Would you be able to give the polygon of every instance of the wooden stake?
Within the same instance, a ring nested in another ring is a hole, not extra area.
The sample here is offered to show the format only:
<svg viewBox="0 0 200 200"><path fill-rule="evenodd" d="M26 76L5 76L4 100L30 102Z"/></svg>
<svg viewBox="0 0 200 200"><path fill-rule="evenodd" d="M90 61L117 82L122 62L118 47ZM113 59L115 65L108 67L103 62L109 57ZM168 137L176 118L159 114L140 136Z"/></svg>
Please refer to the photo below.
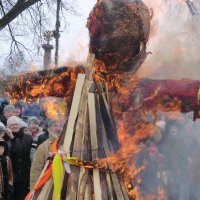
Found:
<svg viewBox="0 0 200 200"><path fill-rule="evenodd" d="M79 74L78 76L76 85L73 97L72 105L71 108L68 121L66 132L66 136L64 140L63 146L63 150L68 154L68 157L70 157L70 153L69 155L70 150L70 146L71 144L74 131L75 122L78 114L79 105L81 96L81 94L85 79L85 75L83 74Z"/></svg>
<svg viewBox="0 0 200 200"><path fill-rule="evenodd" d="M95 102L95 97L93 93L88 93L88 104L89 112L90 130L91 145L92 153L92 159L94 160L98 158L98 147L97 134L96 119ZM102 198L101 194L102 194L101 188L100 185L100 177L99 170L97 169L93 169L93 176L94 190L94 194L95 200L101 200Z"/></svg>
<svg viewBox="0 0 200 200"><path fill-rule="evenodd" d="M77 157L79 159L81 158L82 142L84 131L84 126L87 110L87 81L85 81L82 91L81 99L79 105L78 119L77 120L75 133L73 145L73 150L72 155L73 157ZM78 190L79 190L78 185L80 177L80 168L72 166L71 167L71 172L69 176L67 189L68 187L67 193L66 200L76 199L76 198L78 194Z"/></svg>
<svg viewBox="0 0 200 200"><path fill-rule="evenodd" d="M121 186L116 173L112 173L110 174L112 181L112 182L114 189L117 199L118 200L128 200L124 197L123 192ZM110 151L107 138L105 128L103 123L102 122L102 127L103 143L106 157L109 157L111 152ZM113 166L111 165L108 166L112 169L113 169ZM110 185L109 187L111 187Z"/></svg>

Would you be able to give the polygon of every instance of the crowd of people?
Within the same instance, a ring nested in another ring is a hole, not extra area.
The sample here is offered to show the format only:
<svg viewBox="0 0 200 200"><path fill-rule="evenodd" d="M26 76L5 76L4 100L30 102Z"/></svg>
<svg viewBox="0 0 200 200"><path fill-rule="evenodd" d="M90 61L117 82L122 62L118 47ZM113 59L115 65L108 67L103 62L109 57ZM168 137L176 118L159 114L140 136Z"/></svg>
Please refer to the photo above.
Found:
<svg viewBox="0 0 200 200"><path fill-rule="evenodd" d="M47 159L51 154L51 144L62 132L65 121L63 117L52 119L48 118L45 114L45 109L44 111L38 103L26 104L21 101L18 102L14 105L10 104L5 100L0 100L1 105L0 106L1 115L0 122L0 200L24 200L26 196L36 183L39 176L44 166Z"/></svg>
<svg viewBox="0 0 200 200"><path fill-rule="evenodd" d="M173 200L198 200L200 196L200 175L198 169L200 165L200 159L198 156L200 152L200 138L199 131L200 127L199 120L194 122L190 113L185 114L177 112L161 112L163 113L158 115L155 124L157 126L156 133L149 138L145 144L145 146L138 159L138 165L145 162L148 164L142 174L141 190L148 195L159 197L165 194L166 199Z"/></svg>

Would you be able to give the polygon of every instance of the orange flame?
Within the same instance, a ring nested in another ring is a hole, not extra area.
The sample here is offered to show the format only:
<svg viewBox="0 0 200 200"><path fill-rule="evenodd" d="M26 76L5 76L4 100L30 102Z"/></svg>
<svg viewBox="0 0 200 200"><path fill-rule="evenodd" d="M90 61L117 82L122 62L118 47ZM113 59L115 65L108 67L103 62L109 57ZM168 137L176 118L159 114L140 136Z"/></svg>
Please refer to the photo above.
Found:
<svg viewBox="0 0 200 200"><path fill-rule="evenodd" d="M49 98L45 100L44 104L44 108L46 112L46 114L49 120L50 119L55 120L62 119L66 118L67 108L67 106L65 102L58 102L58 100L52 98L52 99Z"/></svg>

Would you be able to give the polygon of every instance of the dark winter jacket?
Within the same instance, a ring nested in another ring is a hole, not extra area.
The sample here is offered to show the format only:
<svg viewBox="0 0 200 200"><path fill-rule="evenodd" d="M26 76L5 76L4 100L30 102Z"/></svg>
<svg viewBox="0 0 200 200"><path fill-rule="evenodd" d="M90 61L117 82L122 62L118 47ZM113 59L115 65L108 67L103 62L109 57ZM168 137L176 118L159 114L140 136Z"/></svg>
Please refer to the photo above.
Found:
<svg viewBox="0 0 200 200"><path fill-rule="evenodd" d="M37 146L38 146L48 139L49 138L49 134L48 130L44 130L44 133L38 136Z"/></svg>
<svg viewBox="0 0 200 200"><path fill-rule="evenodd" d="M13 189L13 173L12 164L10 159L7 155L8 150L8 146L6 142L6 141L1 140L0 142L0 146L2 146L4 147L4 151L2 155L0 155L0 198L6 199L10 199L8 197L11 192L12 192L11 189Z"/></svg>
<svg viewBox="0 0 200 200"><path fill-rule="evenodd" d="M0 120L6 127L7 123L7 120L3 114L0 118Z"/></svg>
<svg viewBox="0 0 200 200"><path fill-rule="evenodd" d="M41 144L49 138L49 134L48 130L45 129L43 132L35 137L31 146L30 157L31 163L33 160L33 158L37 149L40 144Z"/></svg>
<svg viewBox="0 0 200 200"><path fill-rule="evenodd" d="M9 149L11 160L13 165L14 177L14 182L20 183L27 186L28 188L29 182L29 177L31 164L29 154L30 156L30 152L32 141L32 136L25 134L24 133L21 129L18 133L14 133L14 139L7 141L10 143L9 146L10 149Z"/></svg>
<svg viewBox="0 0 200 200"><path fill-rule="evenodd" d="M11 161L9 157L4 155L2 156L0 156L0 192L3 198L6 199L8 195L9 190L13 185L13 173Z"/></svg>

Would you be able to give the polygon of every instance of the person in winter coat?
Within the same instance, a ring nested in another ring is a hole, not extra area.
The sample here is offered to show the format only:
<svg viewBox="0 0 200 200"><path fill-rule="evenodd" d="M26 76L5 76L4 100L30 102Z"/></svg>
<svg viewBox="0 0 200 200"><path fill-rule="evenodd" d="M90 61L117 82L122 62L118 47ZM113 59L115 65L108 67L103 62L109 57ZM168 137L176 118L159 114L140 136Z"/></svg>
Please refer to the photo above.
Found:
<svg viewBox="0 0 200 200"><path fill-rule="evenodd" d="M11 116L7 121L7 124L8 128L12 131L13 137L11 137L13 138L8 140L10 156L13 165L14 179L14 195L16 198L16 200L24 200L27 193L28 193L29 189L30 170L31 164L29 154L30 156L30 152L32 141L32 136L25 134L22 130L20 126L21 122L21 119L15 116Z"/></svg>
<svg viewBox="0 0 200 200"><path fill-rule="evenodd" d="M39 146L38 147L33 159L32 166L31 164L30 181L30 189L32 189L36 183L44 167L47 160L52 153L52 144L61 134L63 129L64 121L62 120L58 121L51 121L49 125L49 138L45 141Z"/></svg>
<svg viewBox="0 0 200 200"><path fill-rule="evenodd" d="M7 155L8 147L6 141L0 140L0 199L9 200L11 199L11 196L13 192L13 171L11 161L9 157Z"/></svg>
<svg viewBox="0 0 200 200"><path fill-rule="evenodd" d="M7 105L4 107L3 114L1 117L1 122L6 126L8 118L14 115L15 113L15 109L14 105L8 104L10 105Z"/></svg>
<svg viewBox="0 0 200 200"><path fill-rule="evenodd" d="M49 120L48 123L48 129L44 131L36 137L35 138L33 141L31 149L30 158L32 162L35 153L39 145L41 144L49 138L49 132L56 133L58 135L60 135L62 132L64 124L64 120Z"/></svg>

